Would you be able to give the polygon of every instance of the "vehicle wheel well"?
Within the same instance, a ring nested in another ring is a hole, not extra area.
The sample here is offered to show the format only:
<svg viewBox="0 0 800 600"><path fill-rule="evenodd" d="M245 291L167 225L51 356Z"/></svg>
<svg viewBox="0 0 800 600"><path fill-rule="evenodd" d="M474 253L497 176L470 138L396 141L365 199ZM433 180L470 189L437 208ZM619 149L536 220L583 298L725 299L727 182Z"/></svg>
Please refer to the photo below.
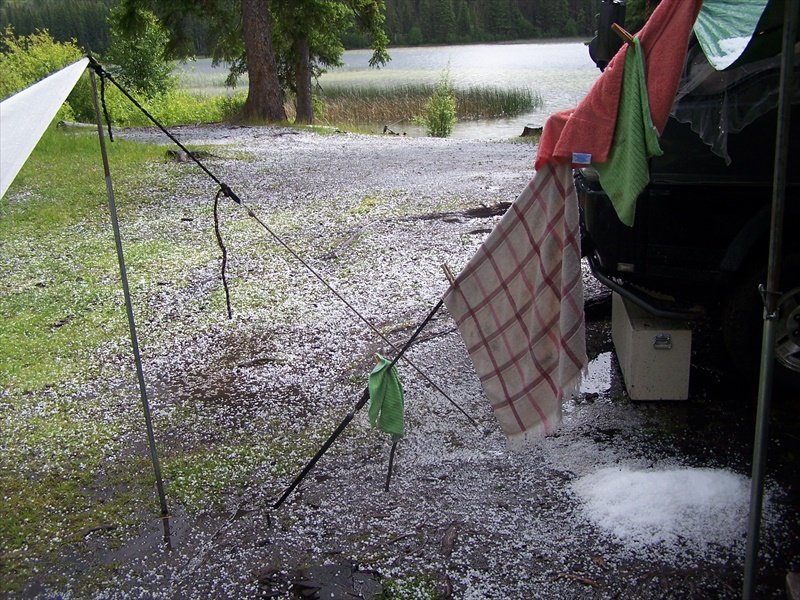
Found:
<svg viewBox="0 0 800 600"><path fill-rule="evenodd" d="M762 300L758 292L758 285L766 281L766 271L765 258L744 274L732 288L723 305L722 316L722 330L724 343L734 365L739 372L751 377L757 376L760 361L761 337L763 326L763 307ZM800 286L800 244L795 243L785 250L781 274L781 294ZM785 368L777 368L776 374L783 384L795 389L800 389L800 371L795 371Z"/></svg>
<svg viewBox="0 0 800 600"><path fill-rule="evenodd" d="M749 274L756 270L759 264L765 263L768 251L770 235L771 205L765 205L743 226L728 246L720 265L720 272L730 274ZM795 201L793 195L791 201L787 197L785 223L797 222L800 217L800 198ZM800 241L793 237L784 236L784 255L800 250Z"/></svg>

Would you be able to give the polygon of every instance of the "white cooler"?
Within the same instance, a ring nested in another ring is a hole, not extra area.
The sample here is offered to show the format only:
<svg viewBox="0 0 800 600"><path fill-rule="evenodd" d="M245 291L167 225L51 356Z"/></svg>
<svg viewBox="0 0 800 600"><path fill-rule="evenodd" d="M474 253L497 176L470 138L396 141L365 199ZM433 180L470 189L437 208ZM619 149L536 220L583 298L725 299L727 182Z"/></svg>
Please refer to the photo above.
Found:
<svg viewBox="0 0 800 600"><path fill-rule="evenodd" d="M612 338L629 397L633 400L688 400L691 347L691 330L687 323L653 316L617 294L612 293Z"/></svg>

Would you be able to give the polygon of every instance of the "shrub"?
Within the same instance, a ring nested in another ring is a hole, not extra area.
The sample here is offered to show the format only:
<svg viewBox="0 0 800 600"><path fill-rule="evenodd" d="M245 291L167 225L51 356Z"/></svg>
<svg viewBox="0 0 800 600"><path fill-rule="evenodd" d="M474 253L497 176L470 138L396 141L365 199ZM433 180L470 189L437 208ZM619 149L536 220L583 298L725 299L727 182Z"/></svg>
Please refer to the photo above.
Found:
<svg viewBox="0 0 800 600"><path fill-rule="evenodd" d="M457 120L455 95L450 82L449 73L445 72L442 76L432 96L425 105L424 114L417 119L426 129L428 135L435 137L446 137L450 135Z"/></svg>
<svg viewBox="0 0 800 600"><path fill-rule="evenodd" d="M46 30L39 30L27 36L16 36L12 27L8 26L0 35L0 85L0 99L4 99L22 90L48 75L80 59L83 53L77 46L74 40L64 43L55 41Z"/></svg>
<svg viewBox="0 0 800 600"><path fill-rule="evenodd" d="M80 59L85 54L76 44L75 40L68 42L56 42L46 30L39 30L27 36L16 36L12 27L8 26L0 35L0 71L3 75L0 79L0 100L13 95L58 70ZM91 94L87 75L84 74L56 115L55 120L74 120L78 114L86 111L87 107L91 108Z"/></svg>
<svg viewBox="0 0 800 600"><path fill-rule="evenodd" d="M149 99L137 97L137 94L132 94L153 117L166 126L185 124L219 122L229 119L239 112L245 100L245 93L238 93L230 97L224 96L199 97L180 90L174 90ZM152 122L112 84L107 84L106 89L106 106L113 125L126 127L135 126L151 126ZM93 105L89 114L76 114L80 120L91 121L95 119Z"/></svg>

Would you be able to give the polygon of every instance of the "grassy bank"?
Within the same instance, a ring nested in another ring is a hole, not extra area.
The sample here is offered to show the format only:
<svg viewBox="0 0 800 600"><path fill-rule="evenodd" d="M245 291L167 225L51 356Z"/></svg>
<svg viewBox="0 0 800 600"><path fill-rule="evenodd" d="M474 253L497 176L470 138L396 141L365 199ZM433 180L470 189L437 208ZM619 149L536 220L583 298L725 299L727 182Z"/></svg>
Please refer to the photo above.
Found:
<svg viewBox="0 0 800 600"><path fill-rule="evenodd" d="M326 86L317 92L317 118L321 123L329 125L359 125L410 122L424 113L426 103L434 93L435 84L415 84L386 87L374 86ZM221 93L209 94L190 87L142 103L152 114L166 125L221 122L234 116L244 103L246 95L241 91L229 96ZM541 97L529 88L522 87L507 89L489 86L476 86L464 89L455 88L457 116L460 121L511 117L535 110L542 105ZM113 123L123 126L149 126L150 121L115 89L109 89L107 102ZM294 103L290 100L286 104L286 111L290 122L294 116Z"/></svg>
<svg viewBox="0 0 800 600"><path fill-rule="evenodd" d="M319 96L323 106L323 119L329 124L352 123L381 123L409 121L423 113L425 104L435 91L436 84L416 84L386 87L372 86L327 86L320 91ZM489 86L476 86L467 88L454 88L458 120L506 118L532 111L542 105L541 97L530 89L524 87L505 89Z"/></svg>
<svg viewBox="0 0 800 600"><path fill-rule="evenodd" d="M149 112L165 126L185 124L214 123L228 120L237 115L247 97L243 91L230 95L205 95L182 89L178 89L150 99L137 98L144 107ZM152 122L114 86L109 86L106 92L106 105L113 124L126 127L151 126Z"/></svg>

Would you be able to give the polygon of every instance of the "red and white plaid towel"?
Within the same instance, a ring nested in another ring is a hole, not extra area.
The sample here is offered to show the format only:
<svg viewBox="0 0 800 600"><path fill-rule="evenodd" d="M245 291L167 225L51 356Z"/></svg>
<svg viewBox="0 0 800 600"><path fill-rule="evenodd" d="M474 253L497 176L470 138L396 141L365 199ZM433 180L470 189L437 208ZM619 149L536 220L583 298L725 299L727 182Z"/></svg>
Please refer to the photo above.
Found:
<svg viewBox="0 0 800 600"><path fill-rule="evenodd" d="M545 165L532 179L461 273L445 297L445 303L457 323L485 392L504 431L512 443L538 435L551 433L560 424L562 399L567 388L577 383L586 362L582 279L581 275L578 206L571 168L567 165Z"/></svg>

